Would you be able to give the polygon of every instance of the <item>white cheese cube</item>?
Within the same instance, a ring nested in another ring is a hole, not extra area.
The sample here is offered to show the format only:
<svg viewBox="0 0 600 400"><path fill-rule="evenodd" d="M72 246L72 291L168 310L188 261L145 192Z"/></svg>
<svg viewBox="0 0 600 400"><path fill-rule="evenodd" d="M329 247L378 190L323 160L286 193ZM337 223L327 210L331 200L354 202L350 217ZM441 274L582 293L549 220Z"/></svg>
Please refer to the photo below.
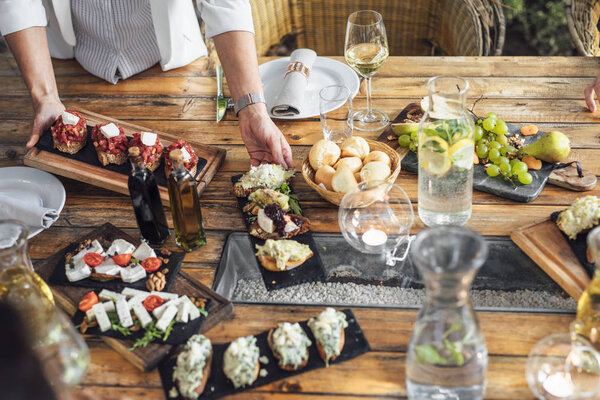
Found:
<svg viewBox="0 0 600 400"><path fill-rule="evenodd" d="M146 294L140 294L133 297L128 300L128 303L130 307L132 307L136 304L141 303L147 298L149 294L148 293Z"/></svg>
<svg viewBox="0 0 600 400"><path fill-rule="evenodd" d="M178 294L165 292L152 291L150 294L159 296L160 297L164 300L168 301L169 300L178 299L180 296Z"/></svg>
<svg viewBox="0 0 600 400"><path fill-rule="evenodd" d="M112 261L113 260L109 258L102 264L94 268L94 270L96 273L114 276L116 276L120 274L121 267L113 263Z"/></svg>
<svg viewBox="0 0 600 400"><path fill-rule="evenodd" d="M114 312L115 310L115 305L113 301L107 301L109 302L105 302L101 303L107 313L110 312ZM95 314L92 308L86 312L87 318L88 316L88 321L92 322L95 318Z"/></svg>
<svg viewBox="0 0 600 400"><path fill-rule="evenodd" d="M86 278L90 276L92 272L91 268L81 260L73 267L71 267L67 264L65 267L65 272L67 277L70 282L78 281Z"/></svg>
<svg viewBox="0 0 600 400"><path fill-rule="evenodd" d="M141 303L135 303L132 308L135 314L140 322L142 326L142 328L146 328L152 321L152 318L148 312Z"/></svg>
<svg viewBox="0 0 600 400"><path fill-rule="evenodd" d="M290 221L288 222L287 222L284 228L284 232L287 233L297 230L299 228L294 222Z"/></svg>
<svg viewBox="0 0 600 400"><path fill-rule="evenodd" d="M156 319L161 319L162 315L167 308L171 306L173 306L177 307L181 301L180 299L174 299L170 300L158 307L153 310L153 314Z"/></svg>
<svg viewBox="0 0 600 400"><path fill-rule="evenodd" d="M93 252L101 254L103 256L105 256L104 250L100 243L99 244L98 240L93 240L89 248L85 249L82 250L71 258L72 261L75 262L80 259L83 259L84 255Z"/></svg>
<svg viewBox="0 0 600 400"><path fill-rule="evenodd" d="M191 159L191 155L190 154L185 147L183 147L179 150L181 150L182 154L183 161L186 162L190 160Z"/></svg>
<svg viewBox="0 0 600 400"><path fill-rule="evenodd" d="M142 131L141 134L141 141L144 145L148 146L152 146L156 144L157 134L152 132L148 132Z"/></svg>
<svg viewBox="0 0 600 400"><path fill-rule="evenodd" d="M101 303L97 303L91 308L94 312L95 317L98 322L98 325L102 333L103 332L104 332L110 329L111 329L111 323L105 310L103 305Z"/></svg>
<svg viewBox="0 0 600 400"><path fill-rule="evenodd" d="M120 132L118 127L113 123L111 121L111 123L101 126L100 129L101 133L108 139L118 136L119 136Z"/></svg>
<svg viewBox="0 0 600 400"><path fill-rule="evenodd" d="M126 301L123 297L116 302L116 311L122 326L125 327L129 327L133 325L133 321L131 317L130 309Z"/></svg>
<svg viewBox="0 0 600 400"><path fill-rule="evenodd" d="M128 287L127 287L122 290L121 294L125 295L128 297L134 297L140 295L146 295L146 296L150 295L150 292L140 290Z"/></svg>
<svg viewBox="0 0 600 400"><path fill-rule="evenodd" d="M133 283L146 277L146 271L140 264L135 267L122 268L120 272L121 274L121 278L124 282L129 283Z"/></svg>
<svg viewBox="0 0 600 400"><path fill-rule="evenodd" d="M182 302L185 302L189 304L189 321L191 321L195 319L200 317L200 312L194 303L186 296L182 296L181 299Z"/></svg>
<svg viewBox="0 0 600 400"><path fill-rule="evenodd" d="M159 330L164 331L170 323L175 317L177 313L177 306L175 305L171 305L165 310L156 324L156 328Z"/></svg>
<svg viewBox="0 0 600 400"><path fill-rule="evenodd" d="M111 300L115 302L119 300L120 299L125 299L126 297L125 295L118 293L105 289L103 289L98 295L100 300Z"/></svg>
<svg viewBox="0 0 600 400"><path fill-rule="evenodd" d="M264 209L258 209L257 221L260 227L265 231L271 234L274 230L274 223L272 219L271 219L265 214Z"/></svg>
<svg viewBox="0 0 600 400"><path fill-rule="evenodd" d="M151 257L156 257L156 253L155 252L146 242L142 242L138 248L133 252L132 257L141 261L143 261L148 258Z"/></svg>
<svg viewBox="0 0 600 400"><path fill-rule="evenodd" d="M63 124L66 125L76 125L79 121L79 117L66 111L63 111L62 116L61 114Z"/></svg>
<svg viewBox="0 0 600 400"><path fill-rule="evenodd" d="M189 310L190 306L188 302L183 301L179 303L178 307L178 311L176 319L177 322L186 323L188 322L189 316Z"/></svg>
<svg viewBox="0 0 600 400"><path fill-rule="evenodd" d="M111 256L118 254L132 254L135 249L134 245L122 239L116 239L111 245L107 251L107 255Z"/></svg>

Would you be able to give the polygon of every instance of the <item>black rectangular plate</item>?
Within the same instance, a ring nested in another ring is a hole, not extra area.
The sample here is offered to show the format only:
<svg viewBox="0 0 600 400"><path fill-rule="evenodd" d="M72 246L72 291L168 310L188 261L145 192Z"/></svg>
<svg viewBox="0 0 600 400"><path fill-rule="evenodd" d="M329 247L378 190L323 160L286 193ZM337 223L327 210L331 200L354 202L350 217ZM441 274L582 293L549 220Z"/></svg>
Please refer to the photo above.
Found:
<svg viewBox="0 0 600 400"><path fill-rule="evenodd" d="M154 343L177 345L183 344L193 335L199 331L206 317L201 314L200 317L185 324L183 323L175 323L172 331L166 341L162 341L161 339L157 339ZM127 336L122 335L120 332L111 330L102 333L98 326L87 329L86 334L100 336L105 336L120 339L135 340L144 337L144 330L142 329ZM84 312L77 310L72 319L73 324L77 326L81 324L85 316ZM205 306L205 311L209 312L210 304L210 299L207 299ZM96 294L100 293L100 290L95 290Z"/></svg>
<svg viewBox="0 0 600 400"><path fill-rule="evenodd" d="M103 282L88 278L74 282L70 282L67 277L65 271L65 258L66 254L76 249L81 242L85 240L83 237L60 250L61 256L50 277L47 282L54 285L74 286L105 289L119 292L126 287L129 287L146 291L146 278L133 283L125 283L118 277L114 280ZM168 258L169 262L163 265L160 269L168 268L169 272L165 275L166 283L165 287L163 291L167 292L171 287L182 265L186 253L182 252L172 252ZM104 241L111 242L115 239L120 238L126 240L137 247L141 242L134 239L126 233L118 229L113 227L115 229L107 230L101 236L97 238L100 242ZM160 251L155 249L158 253L160 257Z"/></svg>
<svg viewBox="0 0 600 400"><path fill-rule="evenodd" d="M315 242L310 231L293 237L291 239L303 244L308 244L314 255L301 265L288 271L275 272L267 270L258 264L266 287L269 291L288 287L310 282L321 281L325 279L325 270ZM243 215L248 231L252 223L249 219L250 216L242 211L244 207L248 202L247 198L237 198L239 208ZM266 241L250 235L253 249L257 245L263 245ZM242 175L237 175L232 177L232 183L236 183Z"/></svg>
<svg viewBox="0 0 600 400"><path fill-rule="evenodd" d="M223 355L230 343L213 345L213 354L210 374L203 394L198 398L204 400L220 398L234 393L238 393L250 388L255 388L311 370L324 367L324 363L317 353L314 336L307 325L307 320L299 324L307 334L312 343L309 349L309 359L307 365L299 371L286 371L279 368L278 364L269 347L267 340L268 330L257 335L257 345L260 351L260 356L266 356L269 360L268 364L261 364L261 369L265 369L268 373L266 377L259 376L255 382L249 387L236 389L223 373ZM345 330L345 344L341 353L334 361L330 362L330 366L352 359L370 351L370 346L351 310L347 309L342 311L346 314L348 326ZM176 364L176 355L166 360L159 365L159 372L166 398L170 399L169 392L174 385L172 377L173 369ZM183 400L182 396L178 396L177 400Z"/></svg>
<svg viewBox="0 0 600 400"><path fill-rule="evenodd" d="M574 240L570 239L565 233L561 231L561 233L565 239L580 263L588 274L590 278L593 276L596 268L594 264L587 261L587 239L588 233L578 234ZM551 214L551 221L556 222L559 215L561 211L557 211Z"/></svg>
<svg viewBox="0 0 600 400"><path fill-rule="evenodd" d="M128 176L131 171L131 164L127 162L121 165L111 164L103 166L98 159L91 137L92 126L87 125L88 137L86 145L80 151L75 154L70 154L59 151L53 147L53 140L50 128L45 131L36 145L36 148L82 162L119 173ZM166 187L167 181L164 169L164 161L162 161L158 168L153 173L158 185ZM196 175L196 177L207 164L207 160L199 157Z"/></svg>

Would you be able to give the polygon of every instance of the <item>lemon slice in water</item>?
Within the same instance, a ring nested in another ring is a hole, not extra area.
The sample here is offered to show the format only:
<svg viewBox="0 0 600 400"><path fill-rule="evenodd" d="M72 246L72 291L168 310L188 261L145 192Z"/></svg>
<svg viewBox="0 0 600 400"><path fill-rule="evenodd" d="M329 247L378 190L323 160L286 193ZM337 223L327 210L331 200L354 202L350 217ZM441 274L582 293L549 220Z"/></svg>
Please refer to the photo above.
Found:
<svg viewBox="0 0 600 400"><path fill-rule="evenodd" d="M447 172L451 166L451 161L448 155L448 145L446 141L439 137L434 136L430 137L427 137L419 149L419 161L423 167L428 171L426 172L436 175L441 175Z"/></svg>
<svg viewBox="0 0 600 400"><path fill-rule="evenodd" d="M454 165L461 168L468 169L472 168L474 160L474 146L473 142L469 139L462 139L457 142L450 147L448 151L448 154L453 164Z"/></svg>

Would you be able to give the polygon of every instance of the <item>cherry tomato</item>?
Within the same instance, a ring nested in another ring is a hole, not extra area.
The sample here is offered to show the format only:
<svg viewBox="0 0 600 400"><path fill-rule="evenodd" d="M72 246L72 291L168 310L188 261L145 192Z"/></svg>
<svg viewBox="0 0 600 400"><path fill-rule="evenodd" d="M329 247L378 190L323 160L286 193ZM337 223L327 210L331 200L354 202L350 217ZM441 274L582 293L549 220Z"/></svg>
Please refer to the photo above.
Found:
<svg viewBox="0 0 600 400"><path fill-rule="evenodd" d="M118 265L122 267L124 267L128 265L132 257L132 254L118 254L113 256L112 257L113 261Z"/></svg>
<svg viewBox="0 0 600 400"><path fill-rule="evenodd" d="M146 298L142 303L146 310L150 312L164 303L164 299L163 299L159 296L155 295L151 295L147 297Z"/></svg>
<svg viewBox="0 0 600 400"><path fill-rule="evenodd" d="M86 312L92 308L93 306L99 302L98 296L93 292L89 292L82 297L78 305L79 310L83 311L81 312Z"/></svg>
<svg viewBox="0 0 600 400"><path fill-rule="evenodd" d="M83 259L86 264L91 267L95 267L99 265L103 262L104 258L101 254L93 252L91 252L84 255Z"/></svg>
<svg viewBox="0 0 600 400"><path fill-rule="evenodd" d="M155 257L150 257L145 260L142 263L143 268L148 272L154 272L158 270L161 266L162 262L159 258Z"/></svg>

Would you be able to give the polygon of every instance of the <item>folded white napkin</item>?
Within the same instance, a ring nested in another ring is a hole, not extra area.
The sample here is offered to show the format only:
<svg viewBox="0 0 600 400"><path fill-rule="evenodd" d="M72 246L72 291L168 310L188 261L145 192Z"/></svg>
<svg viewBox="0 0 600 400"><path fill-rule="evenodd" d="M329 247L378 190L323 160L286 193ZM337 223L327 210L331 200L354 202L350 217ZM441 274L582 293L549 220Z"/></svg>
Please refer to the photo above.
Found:
<svg viewBox="0 0 600 400"><path fill-rule="evenodd" d="M14 197L7 193L0 193L0 219L15 219L22 222L29 227L38 228L48 228L58 219L59 213L57 210L44 207L39 204L39 198L32 199Z"/></svg>
<svg viewBox="0 0 600 400"><path fill-rule="evenodd" d="M303 102L304 93L308 85L308 79L300 72L295 71L286 75L282 86L274 101L274 105L271 110L272 114L276 116L283 116L296 115L300 113L301 106ZM303 64L310 70L317 56L313 50L307 49L297 49L290 55L290 63L299 62Z"/></svg>

